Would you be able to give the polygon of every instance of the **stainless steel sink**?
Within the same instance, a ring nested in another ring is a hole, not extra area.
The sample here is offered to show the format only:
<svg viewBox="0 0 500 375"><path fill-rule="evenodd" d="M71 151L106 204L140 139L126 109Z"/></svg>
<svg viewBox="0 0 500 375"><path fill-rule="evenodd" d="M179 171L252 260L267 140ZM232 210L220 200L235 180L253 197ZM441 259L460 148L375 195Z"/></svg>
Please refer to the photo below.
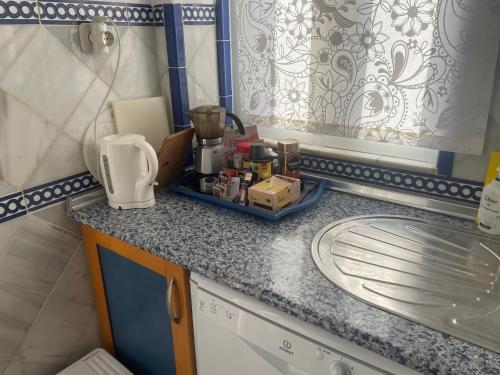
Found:
<svg viewBox="0 0 500 375"><path fill-rule="evenodd" d="M466 232L438 224L408 217L386 216L365 216L351 218L333 223L322 229L315 237L312 244L312 256L319 270L338 287L364 302L437 330L500 353L500 291L497 286L500 276L500 241L474 233Z"/></svg>

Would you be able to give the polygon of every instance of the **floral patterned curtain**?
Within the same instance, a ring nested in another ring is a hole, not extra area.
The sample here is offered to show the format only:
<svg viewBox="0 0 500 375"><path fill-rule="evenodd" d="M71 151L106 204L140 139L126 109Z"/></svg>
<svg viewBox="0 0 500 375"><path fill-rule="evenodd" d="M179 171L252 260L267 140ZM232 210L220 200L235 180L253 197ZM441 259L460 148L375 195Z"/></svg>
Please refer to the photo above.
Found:
<svg viewBox="0 0 500 375"><path fill-rule="evenodd" d="M235 84L239 102L239 111L247 123L302 132L476 154L482 153L495 68L498 43L488 35L476 32L480 25L478 13L474 8L477 0L235 0L237 32L232 34L238 79Z"/></svg>

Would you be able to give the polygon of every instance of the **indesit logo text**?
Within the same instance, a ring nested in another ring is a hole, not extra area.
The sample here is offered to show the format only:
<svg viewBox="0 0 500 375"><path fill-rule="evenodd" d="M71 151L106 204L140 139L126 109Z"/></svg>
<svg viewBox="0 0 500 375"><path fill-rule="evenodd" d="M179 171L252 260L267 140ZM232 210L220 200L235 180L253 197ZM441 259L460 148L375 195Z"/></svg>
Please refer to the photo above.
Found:
<svg viewBox="0 0 500 375"><path fill-rule="evenodd" d="M280 350L288 354L289 355L293 356L294 354L295 353L291 350L292 346L291 342L290 341L285 339L279 347Z"/></svg>

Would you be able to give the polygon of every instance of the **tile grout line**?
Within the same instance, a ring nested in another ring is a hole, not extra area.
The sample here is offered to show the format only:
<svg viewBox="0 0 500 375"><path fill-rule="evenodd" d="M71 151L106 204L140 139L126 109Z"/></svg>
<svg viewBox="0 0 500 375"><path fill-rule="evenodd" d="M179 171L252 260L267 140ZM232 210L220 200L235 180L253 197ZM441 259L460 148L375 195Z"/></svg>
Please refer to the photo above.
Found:
<svg viewBox="0 0 500 375"><path fill-rule="evenodd" d="M160 58L160 52L158 49L158 37L157 32L160 30L156 29L161 27L163 32L162 37L163 35L164 43L166 40L165 31L163 27L163 23L156 20L155 15L155 5L151 4L153 11L153 29L155 45L156 56L156 60L158 65L160 92L161 94L161 87L162 89L161 83L163 76L168 69L168 63L163 63ZM168 60L168 56L165 56L166 60ZM161 8L163 7L158 7Z"/></svg>
<svg viewBox="0 0 500 375"><path fill-rule="evenodd" d="M210 94L208 94L206 90L204 88L189 71L186 70L187 75L188 79L190 76L194 82L193 82L203 93L207 98L213 99L214 98L210 98ZM221 98L219 97L221 96L217 95L217 99Z"/></svg>
<svg viewBox="0 0 500 375"><path fill-rule="evenodd" d="M46 298L48 296L39 292L33 291L25 287L13 284L7 283L9 282L0 281L0 286L1 286L17 290L18 291L22 291L28 294L35 295L37 296Z"/></svg>
<svg viewBox="0 0 500 375"><path fill-rule="evenodd" d="M4 75L0 75L0 83L14 65L18 59L24 52L27 48L28 44L29 45L33 38L30 38L21 49L15 56L10 65L8 65L4 71ZM33 36L36 32L36 31L31 33L30 37L34 37ZM0 89L0 90L5 92L8 93L8 92L1 88ZM21 102L25 104L22 100L18 100ZM39 112L34 111L37 113Z"/></svg>
<svg viewBox="0 0 500 375"><path fill-rule="evenodd" d="M128 3L126 2L123 3L125 6L127 22L127 27L130 28L130 21L129 14L131 17L131 12L129 10ZM154 18L153 21L154 23Z"/></svg>
<svg viewBox="0 0 500 375"><path fill-rule="evenodd" d="M39 25L42 26L43 26L41 20L41 6L39 4L39 0L34 1L36 2L37 13L37 17Z"/></svg>
<svg viewBox="0 0 500 375"><path fill-rule="evenodd" d="M21 189L22 201L24 205L26 211L26 215L29 215L30 213L29 206L29 202L24 193L24 186L21 186Z"/></svg>
<svg viewBox="0 0 500 375"><path fill-rule="evenodd" d="M37 162L38 167L45 159L49 153L52 147L62 134L69 137L64 131L64 129L67 125L67 123L83 100L83 99L97 78L94 79L77 103L69 115L60 126L57 125L47 119L40 113L31 106L31 105L15 95L7 91L3 90L4 92L13 97L32 111L41 117L48 126L54 127L56 132L59 133L47 148L46 152L42 156ZM35 0L38 11L37 10L37 15L39 23L39 27L43 28L53 38L57 39L44 25L41 20L39 9L40 9L39 0ZM33 171L25 180L21 187L20 191L23 198L23 202L25 202L24 188L27 182L36 175L37 170L36 167ZM28 47L30 42L29 40L17 55L6 72L13 66L21 55ZM84 62L71 51L61 42L57 40L63 47L66 50L73 56L75 56L80 62ZM29 204L25 206L27 216L30 213ZM83 64L97 77L97 74L84 63ZM38 186L36 184L32 187Z"/></svg>
<svg viewBox="0 0 500 375"><path fill-rule="evenodd" d="M89 86L89 87L82 96L73 110L68 117L62 123L60 127L45 118L42 114L31 106L30 103L27 103L23 100L17 96L5 90L0 88L3 91L17 100L45 120L47 124L61 130L64 128L66 123L79 105L81 101L86 94L88 90L95 80L93 80ZM62 46L66 50L73 56L75 57L87 67L94 75L98 77L98 76L84 61L74 54L74 52L70 50L51 33L40 20L40 25L45 31L51 35L51 38L55 38ZM30 43L32 39L26 43L26 44L16 56L11 64L6 71L7 73L10 69L16 62L20 55L22 55L27 48ZM36 0L36 1L38 5L38 0ZM1 81L2 76L0 80Z"/></svg>
<svg viewBox="0 0 500 375"><path fill-rule="evenodd" d="M204 42L208 39L209 35L209 33L205 33L205 34L200 42L197 47L195 51L193 52L192 57L190 61L187 61L187 57L186 60L186 68L190 68L189 67L194 61L196 57L196 56L204 44Z"/></svg>
<svg viewBox="0 0 500 375"><path fill-rule="evenodd" d="M146 47L154 56L157 61L157 53L156 48L154 48L154 52L152 49L146 41L136 32L134 28L130 27L130 30L135 34L133 35L137 36ZM151 27L157 27L155 26L148 26ZM153 34L155 31L156 30L153 30ZM156 40L155 41L156 43Z"/></svg>
<svg viewBox="0 0 500 375"><path fill-rule="evenodd" d="M64 273L69 266L70 262L76 255L78 248L83 240L81 239L79 240L72 254L69 258L60 274L55 282L53 287L46 297L44 302L42 305L26 331L26 333L18 347L17 347L14 355L9 364L18 357L19 352L29 333L38 319L44 309L47 305L49 300L52 296L58 284Z"/></svg>
<svg viewBox="0 0 500 375"><path fill-rule="evenodd" d="M98 79L97 74L94 73L94 78L90 83L86 90L85 90L73 109L59 127L56 127L62 131L67 127L71 118L77 110L84 100L86 96L90 91L94 84L97 80Z"/></svg>
<svg viewBox="0 0 500 375"><path fill-rule="evenodd" d="M10 239L6 245L5 251L0 255L0 263L6 255L7 253L8 248L11 246L15 239L16 239L17 235L21 229L22 223L20 223L20 224L15 230L15 232L11 239ZM25 215L22 216L15 219L17 219L24 221L25 219ZM2 224L1 222L0 225Z"/></svg>
<svg viewBox="0 0 500 375"><path fill-rule="evenodd" d="M54 145L59 139L60 136L63 135L69 138L69 136L59 127L47 121L51 126L55 127L56 131L58 134L50 144L47 148L46 152L43 154L41 158L37 160L37 164L35 168L30 176L26 178L25 182L24 182L23 186L27 184L36 174L38 172L38 168L45 160L48 156ZM43 183L42 184L34 185L32 186L35 187L39 185L42 185ZM24 188L23 190L23 198L24 196Z"/></svg>
<svg viewBox="0 0 500 375"><path fill-rule="evenodd" d="M109 88L109 84L105 80L100 77L98 73L93 70L91 66L90 66L65 45L62 42L61 44L70 54L78 59L82 63L86 66L88 70L94 74L94 78L89 85L71 112L61 125L59 128L63 131L67 126L69 121L80 105L83 101L85 97L97 80L98 78L104 84L105 84L107 89ZM113 90L110 92L114 94L121 98L121 95L119 95ZM51 36L57 39L59 39L51 34ZM116 31L119 32L118 26ZM129 26L127 26L127 31L128 31ZM111 52L109 55L111 59ZM49 33L51 32L46 29ZM122 36L119 37L122 38Z"/></svg>
<svg viewBox="0 0 500 375"><path fill-rule="evenodd" d="M14 94L13 96L43 118L49 126L53 126L59 134L51 143L43 155L37 163L37 166L43 162L49 153L52 146L56 143L62 133L73 140L75 140L67 134L64 130L68 125L68 122L76 111L98 78L109 88L109 84L105 81L95 72L91 68L88 64L87 64L65 45L58 40L57 41L61 46L73 56L86 66L88 70L94 74L94 78L90 83L88 87L82 95L71 112L59 127L58 126L45 118L42 114L35 110L27 103L18 98ZM23 187L27 181L29 181L37 173L36 168L31 175L26 180L21 189L24 201L24 191ZM39 15L40 26L50 34L51 38L57 39L46 27L41 21ZM27 48L28 42L21 52L18 55L12 64L13 65L21 53ZM26 206L27 214L31 211ZM38 7L38 0L36 0L37 6ZM85 130L85 132L88 128L88 124ZM116 94L113 89L112 92ZM128 29L131 26L127 26ZM118 94L117 96L121 98Z"/></svg>
<svg viewBox="0 0 500 375"><path fill-rule="evenodd" d="M81 339L85 333L85 328L89 322L92 317L92 314L96 314L95 302L91 304L87 304L78 302L70 301L70 302L79 304L91 307L91 314L87 318L86 322L81 326L83 327L78 338L75 342L71 351L73 355L75 350L78 346ZM83 238L81 238L77 245L75 250L69 259L66 266L61 273L60 277L54 285L53 291L55 291L61 278L66 270L69 266L70 262L77 256L77 253L81 244L84 244ZM88 265L86 256L85 249L83 249L85 256L85 264L88 270ZM90 283L90 274L88 274L88 278L89 278L88 282ZM92 299L94 298L93 293L92 294ZM101 341L100 338L99 334L99 341ZM87 354L86 352L81 355ZM62 301L67 301L63 299ZM90 287L92 291L91 285Z"/></svg>

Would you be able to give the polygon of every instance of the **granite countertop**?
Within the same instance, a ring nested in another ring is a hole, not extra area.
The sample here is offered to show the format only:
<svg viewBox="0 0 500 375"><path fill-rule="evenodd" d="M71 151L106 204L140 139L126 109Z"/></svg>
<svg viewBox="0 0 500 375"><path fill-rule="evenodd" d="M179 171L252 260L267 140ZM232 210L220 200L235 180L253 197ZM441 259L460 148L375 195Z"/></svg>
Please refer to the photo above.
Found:
<svg viewBox="0 0 500 375"><path fill-rule="evenodd" d="M139 247L199 274L259 300L314 325L424 374L500 374L500 355L370 306L357 300L338 289L317 270L310 253L311 242L316 233L327 224L351 216L371 214L387 214L411 216L470 229L474 228L472 222L389 203L339 192L327 191L317 207L287 217L278 222L266 221L162 190L156 195L157 203L150 209L121 211L112 209L103 202L72 214L77 221Z"/></svg>

